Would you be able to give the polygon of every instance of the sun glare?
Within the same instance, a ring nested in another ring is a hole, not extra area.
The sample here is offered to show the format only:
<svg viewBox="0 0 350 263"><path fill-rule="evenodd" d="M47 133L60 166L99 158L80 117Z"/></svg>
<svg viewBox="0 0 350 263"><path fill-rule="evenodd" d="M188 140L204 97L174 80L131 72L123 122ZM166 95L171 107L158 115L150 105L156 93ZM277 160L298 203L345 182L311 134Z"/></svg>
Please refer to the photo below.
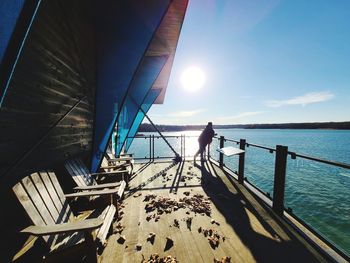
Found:
<svg viewBox="0 0 350 263"><path fill-rule="evenodd" d="M181 78L181 83L185 90L192 92L199 91L197 90L201 89L205 82L205 76L203 72L200 68L196 67L193 66L188 68L182 73Z"/></svg>

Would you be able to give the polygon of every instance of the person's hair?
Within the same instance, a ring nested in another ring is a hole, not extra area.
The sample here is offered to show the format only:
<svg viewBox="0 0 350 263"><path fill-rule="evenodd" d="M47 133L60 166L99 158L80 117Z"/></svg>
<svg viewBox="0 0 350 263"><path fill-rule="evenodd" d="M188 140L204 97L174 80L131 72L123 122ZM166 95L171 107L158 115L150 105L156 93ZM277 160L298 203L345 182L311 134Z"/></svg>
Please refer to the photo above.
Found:
<svg viewBox="0 0 350 263"><path fill-rule="evenodd" d="M208 125L212 125L212 122L208 122Z"/></svg>

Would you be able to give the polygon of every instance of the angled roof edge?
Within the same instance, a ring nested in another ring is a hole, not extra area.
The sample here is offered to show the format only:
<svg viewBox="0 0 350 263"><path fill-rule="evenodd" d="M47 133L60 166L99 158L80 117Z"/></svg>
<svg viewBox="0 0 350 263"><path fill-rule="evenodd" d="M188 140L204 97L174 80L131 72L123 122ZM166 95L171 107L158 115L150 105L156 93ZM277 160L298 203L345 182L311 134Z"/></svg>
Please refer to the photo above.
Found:
<svg viewBox="0 0 350 263"><path fill-rule="evenodd" d="M157 31L155 36L158 41L154 41L150 46L149 50L147 51L147 55L155 54L160 55L165 53L169 55L168 61L163 68L152 88L161 89L160 94L153 104L162 104L164 101L166 91L173 63L177 45L180 33L184 19L188 3L188 0L173 0Z"/></svg>

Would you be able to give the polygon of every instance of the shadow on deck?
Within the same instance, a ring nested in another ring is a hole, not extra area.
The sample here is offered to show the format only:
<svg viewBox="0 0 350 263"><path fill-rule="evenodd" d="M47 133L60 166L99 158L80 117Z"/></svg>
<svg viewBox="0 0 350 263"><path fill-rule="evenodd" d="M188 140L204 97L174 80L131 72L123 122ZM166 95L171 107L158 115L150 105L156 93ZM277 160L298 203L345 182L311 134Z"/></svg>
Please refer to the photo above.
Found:
<svg viewBox="0 0 350 263"><path fill-rule="evenodd" d="M214 258L220 259L226 256L231 257L231 262L325 262L327 261L286 224L274 215L272 211L258 200L245 188L216 166L208 162L195 163L185 162L177 164L169 162L150 162L137 165L133 176L130 182L130 189L125 198L124 216L120 222L125 228L121 234L114 234L110 236L108 244L100 258L102 262L140 262L144 259L148 259L151 254L156 253L161 256L172 255L180 262L214 262ZM144 197L150 193L173 200L178 200L183 197L185 192L191 196L199 194L209 198L212 212L210 216L198 214L185 209L160 214L158 221L146 219L151 214L146 212L145 207ZM213 248L209 243L207 238L196 230L200 227L205 230L210 228L225 237L225 241L221 240L218 246ZM155 238L153 243L146 240L150 232L155 232ZM185 220L192 216L192 228L187 228ZM167 238L172 238L173 246L167 247ZM117 242L121 235L125 236L125 243ZM174 227L174 220L178 220L180 228ZM142 246L140 250L135 249L138 244ZM213 224L213 220L219 224Z"/></svg>

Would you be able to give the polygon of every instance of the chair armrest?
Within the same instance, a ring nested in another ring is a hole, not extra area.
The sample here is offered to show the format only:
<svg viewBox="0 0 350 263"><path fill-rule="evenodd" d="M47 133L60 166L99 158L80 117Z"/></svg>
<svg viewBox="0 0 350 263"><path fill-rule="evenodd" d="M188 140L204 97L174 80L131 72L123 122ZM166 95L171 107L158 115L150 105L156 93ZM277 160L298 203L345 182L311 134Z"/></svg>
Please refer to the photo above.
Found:
<svg viewBox="0 0 350 263"><path fill-rule="evenodd" d="M124 170L115 170L106 172L98 173L93 173L89 175L96 177L103 176L115 175L117 174L130 173L130 171L126 169Z"/></svg>
<svg viewBox="0 0 350 263"><path fill-rule="evenodd" d="M121 153L120 156L129 156L131 157L135 154L131 153Z"/></svg>
<svg viewBox="0 0 350 263"><path fill-rule="evenodd" d="M135 159L132 157L125 156L125 157L114 158L107 160L112 162L123 161L132 161Z"/></svg>
<svg viewBox="0 0 350 263"><path fill-rule="evenodd" d="M130 171L126 169L124 170L116 170L105 172L93 173L89 174L89 175L97 177L99 176L103 176L115 174L120 174L125 173Z"/></svg>
<svg viewBox="0 0 350 263"><path fill-rule="evenodd" d="M72 222L54 225L37 226L35 225L30 226L20 231L22 233L26 233L31 234L37 236L51 235L53 234L64 233L80 231L91 230L98 228L103 224L104 220L100 218L97 218L93 219L87 219L82 221Z"/></svg>
<svg viewBox="0 0 350 263"><path fill-rule="evenodd" d="M102 195L106 195L117 194L118 192L118 188L114 188L112 189L107 189L91 191L78 192L78 193L65 194L66 199L67 198L84 197L95 196Z"/></svg>
<svg viewBox="0 0 350 263"><path fill-rule="evenodd" d="M131 163L122 163L120 164L112 164L107 166L103 166L99 167L102 169L106 169L121 168L125 168L132 165Z"/></svg>
<svg viewBox="0 0 350 263"><path fill-rule="evenodd" d="M123 180L121 183L121 184L118 190L118 196L120 199L123 195L124 191L126 187L126 182Z"/></svg>
<svg viewBox="0 0 350 263"><path fill-rule="evenodd" d="M90 190L95 190L107 188L116 188L120 186L120 185L119 181L118 183L110 183L95 185L83 186L79 186L72 188L77 191Z"/></svg>

